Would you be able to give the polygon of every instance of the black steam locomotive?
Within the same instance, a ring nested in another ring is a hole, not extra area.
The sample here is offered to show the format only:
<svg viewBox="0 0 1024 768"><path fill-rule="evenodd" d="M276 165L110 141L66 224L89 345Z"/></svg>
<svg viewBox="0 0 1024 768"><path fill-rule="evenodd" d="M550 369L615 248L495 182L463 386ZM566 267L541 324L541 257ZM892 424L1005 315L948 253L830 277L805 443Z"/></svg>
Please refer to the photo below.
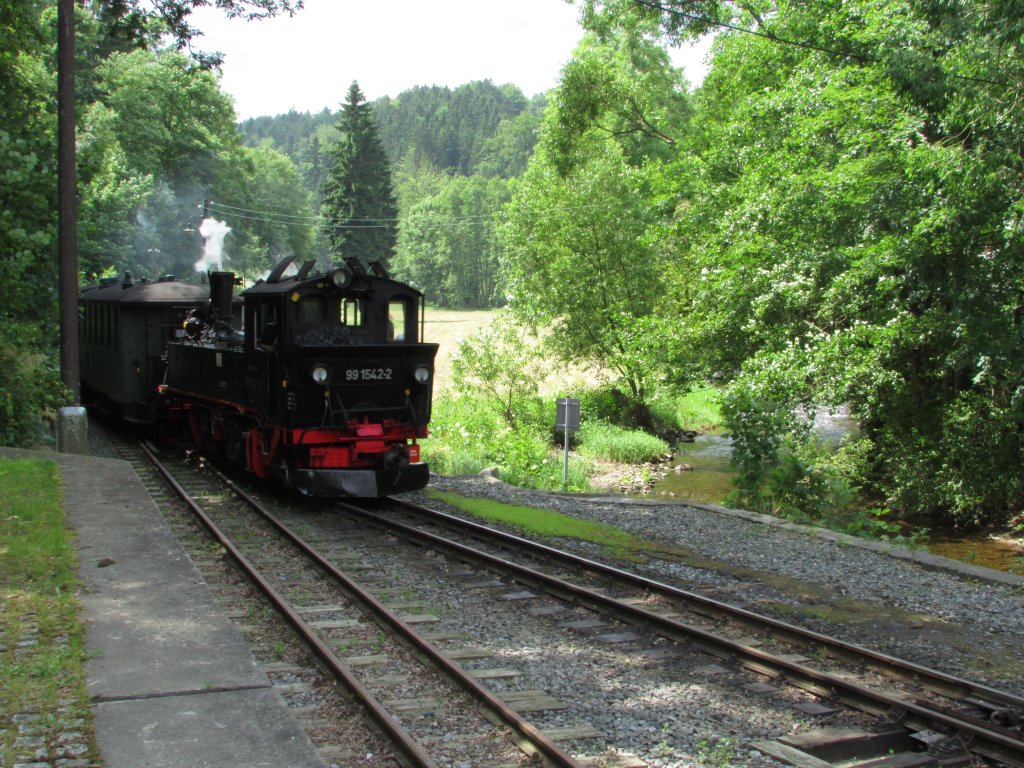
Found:
<svg viewBox="0 0 1024 768"><path fill-rule="evenodd" d="M294 275L285 276L293 259L285 259L261 282L233 297L234 274L210 272L208 289L167 278L155 282L110 280L82 291L81 368L83 395L95 403L115 408L130 422L178 425L188 430L199 449L220 454L241 464L260 478L273 478L308 495L372 497L422 488L428 481L428 466L420 460L418 440L426 437L431 410L434 361L438 345L422 342L424 297L414 288L391 279L377 263L366 268L354 258L326 273L314 271L315 262L305 262Z"/></svg>

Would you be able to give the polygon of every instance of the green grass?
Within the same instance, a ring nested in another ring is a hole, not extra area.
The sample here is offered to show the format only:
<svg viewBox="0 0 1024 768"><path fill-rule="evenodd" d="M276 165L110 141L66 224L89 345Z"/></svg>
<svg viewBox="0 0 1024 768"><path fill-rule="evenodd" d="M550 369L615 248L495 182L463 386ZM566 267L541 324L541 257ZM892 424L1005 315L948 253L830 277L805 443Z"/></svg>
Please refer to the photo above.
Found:
<svg viewBox="0 0 1024 768"><path fill-rule="evenodd" d="M15 714L30 713L41 715L41 728L51 750L55 747L52 741L62 730L87 731L84 727L61 724L81 718L89 723L88 701L84 681L84 630L78 618L76 562L61 503L63 490L57 466L53 462L0 459L0 658L0 721L7 727ZM16 728L5 728L0 745L0 765L30 762L31 753L15 747Z"/></svg>
<svg viewBox="0 0 1024 768"><path fill-rule="evenodd" d="M669 451L669 445L661 439L638 430L631 430L597 421L582 422L579 437L581 454L592 459L605 460L620 463L639 464L656 461Z"/></svg>
<svg viewBox="0 0 1024 768"><path fill-rule="evenodd" d="M712 387L698 387L683 395L669 397L657 398L651 407L658 420L664 423L675 424L684 429L701 431L720 426L722 422L718 390Z"/></svg>
<svg viewBox="0 0 1024 768"><path fill-rule="evenodd" d="M614 526L583 520L548 510L531 507L510 505L488 499L464 497L453 493L431 490L426 491L430 497L444 502L482 520L507 524L525 533L544 538L573 538L599 545L612 555L632 559L639 559L657 554L663 551L657 545L634 536Z"/></svg>

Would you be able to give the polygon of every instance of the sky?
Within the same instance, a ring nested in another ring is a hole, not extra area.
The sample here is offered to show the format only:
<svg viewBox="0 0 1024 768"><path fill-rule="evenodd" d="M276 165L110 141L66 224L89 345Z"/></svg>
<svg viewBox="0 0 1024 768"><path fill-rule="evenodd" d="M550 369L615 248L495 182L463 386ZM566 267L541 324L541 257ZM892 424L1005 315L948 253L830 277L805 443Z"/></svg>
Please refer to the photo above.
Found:
<svg viewBox="0 0 1024 768"><path fill-rule="evenodd" d="M199 9L190 18L205 35L193 41L193 47L204 52L219 51L225 55L222 88L234 98L238 119L296 111L338 110L351 82L356 80L368 102L421 85L457 86L475 80L491 79L495 84L514 83L529 97L551 89L583 33L577 22L579 7L555 0L307 0L304 8L293 16L249 22L238 19L228 20L216 9ZM672 51L675 64L684 68L690 84L699 84L705 73L703 48Z"/></svg>

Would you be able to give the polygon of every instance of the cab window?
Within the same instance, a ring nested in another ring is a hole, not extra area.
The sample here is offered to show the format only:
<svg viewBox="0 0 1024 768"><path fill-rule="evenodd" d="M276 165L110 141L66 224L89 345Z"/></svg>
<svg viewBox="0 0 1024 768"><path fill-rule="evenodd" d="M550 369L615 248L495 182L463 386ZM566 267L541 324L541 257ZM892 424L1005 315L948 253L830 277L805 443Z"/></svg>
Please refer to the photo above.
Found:
<svg viewBox="0 0 1024 768"><path fill-rule="evenodd" d="M326 317L326 300L323 296L315 294L309 294L302 297L299 303L298 312L298 317L300 322L323 322Z"/></svg>
<svg viewBox="0 0 1024 768"><path fill-rule="evenodd" d="M261 304L256 308L255 317L255 332L253 337L256 341L257 347L267 350L275 347L281 331L276 304Z"/></svg>
<svg viewBox="0 0 1024 768"><path fill-rule="evenodd" d="M351 298L347 298L342 301L341 308L341 315L340 319L343 325L353 327L361 327L364 323L364 314L363 302L361 299Z"/></svg>
<svg viewBox="0 0 1024 768"><path fill-rule="evenodd" d="M403 300L391 300L388 305L388 340L397 342L404 341L410 338L407 327L407 303Z"/></svg>

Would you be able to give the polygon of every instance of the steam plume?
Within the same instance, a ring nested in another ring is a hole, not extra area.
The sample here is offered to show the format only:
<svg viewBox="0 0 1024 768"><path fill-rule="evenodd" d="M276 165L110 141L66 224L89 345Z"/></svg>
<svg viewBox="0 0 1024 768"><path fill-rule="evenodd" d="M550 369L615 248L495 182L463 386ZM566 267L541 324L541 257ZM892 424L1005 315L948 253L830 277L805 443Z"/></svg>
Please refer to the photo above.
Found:
<svg viewBox="0 0 1024 768"><path fill-rule="evenodd" d="M203 220L198 228L203 240L203 255L195 265L195 269L200 272L217 271L222 270L222 253L224 240L231 228L226 223L210 217Z"/></svg>

